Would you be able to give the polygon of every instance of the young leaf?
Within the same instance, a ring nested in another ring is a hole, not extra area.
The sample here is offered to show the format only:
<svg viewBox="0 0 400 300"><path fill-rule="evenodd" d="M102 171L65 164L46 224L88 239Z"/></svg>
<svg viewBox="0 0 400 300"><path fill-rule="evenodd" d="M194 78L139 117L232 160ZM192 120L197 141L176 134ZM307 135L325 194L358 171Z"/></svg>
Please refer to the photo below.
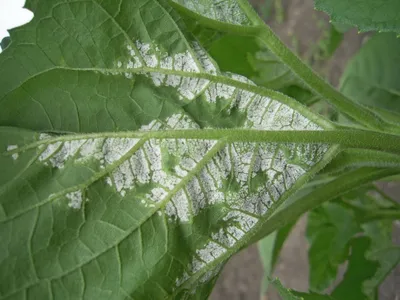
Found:
<svg viewBox="0 0 400 300"><path fill-rule="evenodd" d="M326 203L321 206L311 211L308 218L307 237L310 243L309 253L310 275L310 289L316 291L324 291L336 278L339 266L346 260L348 253L348 242L352 239L353 235L361 231L351 210L346 209L339 204L333 203Z"/></svg>
<svg viewBox="0 0 400 300"><path fill-rule="evenodd" d="M242 76L221 73L205 51L186 30L180 16L163 0L145 0L126 1L122 3L98 1L76 2L41 0L26 3L36 14L31 23L12 32L12 43L0 56L0 69L7 75L0 78L0 154L0 208L0 231L3 250L0 255L0 296L33 299L123 298L154 299L194 297L202 300L208 295L223 262L245 245L266 220L275 207L329 161L337 147L314 143L275 142L288 132L298 130L323 130L329 126L290 98L258 87Z"/></svg>
<svg viewBox="0 0 400 300"><path fill-rule="evenodd" d="M396 0L356 0L352 1L344 0L315 0L315 5L316 9L323 11L330 15L332 21L357 26L362 31L372 31L393 32L400 33L400 17L397 12L400 11L400 2Z"/></svg>
<svg viewBox="0 0 400 300"><path fill-rule="evenodd" d="M398 67L400 63L400 39L394 34L385 33L387 34L376 34L367 42L363 46L359 52L349 63L341 79L340 88L343 93L355 100L366 105L377 107L400 113L400 71ZM381 55L383 50L386 55Z"/></svg>

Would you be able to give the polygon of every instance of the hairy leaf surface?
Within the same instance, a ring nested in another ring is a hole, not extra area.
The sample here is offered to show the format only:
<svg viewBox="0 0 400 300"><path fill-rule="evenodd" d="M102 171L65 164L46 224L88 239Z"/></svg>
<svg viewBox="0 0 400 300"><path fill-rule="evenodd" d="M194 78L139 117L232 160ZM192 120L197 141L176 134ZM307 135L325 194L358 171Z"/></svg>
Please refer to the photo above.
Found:
<svg viewBox="0 0 400 300"><path fill-rule="evenodd" d="M243 76L222 73L202 47L187 31L178 14L163 0L109 1L43 1L28 1L28 7L36 13L32 23L11 32L12 43L0 56L0 68L3 72L0 81L0 166L0 232L2 239L0 255L0 299L68 299L125 299L206 298L224 261L244 245L261 226L273 209L326 163L336 150L325 144L279 143L268 137L280 131L323 130L330 127L287 96L257 87Z"/></svg>

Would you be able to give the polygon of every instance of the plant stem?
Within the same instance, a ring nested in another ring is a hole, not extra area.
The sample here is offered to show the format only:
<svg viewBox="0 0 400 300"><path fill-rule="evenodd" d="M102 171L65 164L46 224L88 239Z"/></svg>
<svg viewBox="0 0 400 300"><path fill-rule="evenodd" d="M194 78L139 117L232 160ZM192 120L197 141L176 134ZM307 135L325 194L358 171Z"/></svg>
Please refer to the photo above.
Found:
<svg viewBox="0 0 400 300"><path fill-rule="evenodd" d="M354 129L348 130L331 130L297 131L293 130L289 131L275 131L231 128L233 129L172 130L150 131L132 131L110 132L86 134L70 134L35 142L5 153L9 155L29 149L37 147L43 144L53 143L59 141L65 141L81 139L98 138L109 138L107 137L120 138L162 139L171 138L218 140L226 139L228 143L239 142L252 142L259 143L263 142L290 143L319 143L333 145L339 145L345 148L353 148L377 150L391 153L400 154L400 136L371 131ZM386 156L386 162L391 164L390 156ZM399 160L396 156L392 164L397 164ZM370 155L374 155L371 151Z"/></svg>

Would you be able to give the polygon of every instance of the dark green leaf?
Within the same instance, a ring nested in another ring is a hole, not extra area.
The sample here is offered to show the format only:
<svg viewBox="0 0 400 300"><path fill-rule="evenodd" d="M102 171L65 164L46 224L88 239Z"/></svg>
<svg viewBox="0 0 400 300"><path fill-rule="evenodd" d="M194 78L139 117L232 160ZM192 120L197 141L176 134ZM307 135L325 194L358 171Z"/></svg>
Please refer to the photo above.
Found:
<svg viewBox="0 0 400 300"><path fill-rule="evenodd" d="M332 21L357 26L362 31L373 31L371 30L379 31L400 33L400 16L398 13L400 10L400 2L397 0L351 0L353 1L345 0L315 0L315 5L316 9L321 10L330 15Z"/></svg>
<svg viewBox="0 0 400 300"><path fill-rule="evenodd" d="M9 36L4 37L1 41L0 44L1 51L2 50L6 49L11 42L11 40Z"/></svg>
<svg viewBox="0 0 400 300"><path fill-rule="evenodd" d="M375 274L379 266L377 262L371 261L366 258L366 254L371 244L371 240L367 237L360 237L352 240L351 245L351 253L346 272L343 279L335 289L332 294L333 297L337 299L346 300L365 299L366 295L363 290L363 283Z"/></svg>

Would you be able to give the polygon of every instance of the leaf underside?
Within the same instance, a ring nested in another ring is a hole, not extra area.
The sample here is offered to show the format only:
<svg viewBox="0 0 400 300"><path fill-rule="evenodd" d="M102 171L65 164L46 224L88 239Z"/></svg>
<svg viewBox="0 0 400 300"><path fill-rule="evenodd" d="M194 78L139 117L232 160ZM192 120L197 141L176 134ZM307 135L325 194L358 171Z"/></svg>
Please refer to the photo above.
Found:
<svg viewBox="0 0 400 300"><path fill-rule="evenodd" d="M275 92L261 89L242 76L222 73L204 50L185 29L179 15L163 0L110 1L27 1L36 16L30 24L12 31L12 43L0 56L0 68L3 72L0 81L0 166L0 237L0 299L79 299L161 299L179 297L206 299L224 261L241 247L265 220L271 210L318 170L333 154L325 144L242 142L235 129L246 129L251 138L252 131L305 130L324 130L324 122L298 105L291 99ZM206 134L220 129L218 137Z"/></svg>

